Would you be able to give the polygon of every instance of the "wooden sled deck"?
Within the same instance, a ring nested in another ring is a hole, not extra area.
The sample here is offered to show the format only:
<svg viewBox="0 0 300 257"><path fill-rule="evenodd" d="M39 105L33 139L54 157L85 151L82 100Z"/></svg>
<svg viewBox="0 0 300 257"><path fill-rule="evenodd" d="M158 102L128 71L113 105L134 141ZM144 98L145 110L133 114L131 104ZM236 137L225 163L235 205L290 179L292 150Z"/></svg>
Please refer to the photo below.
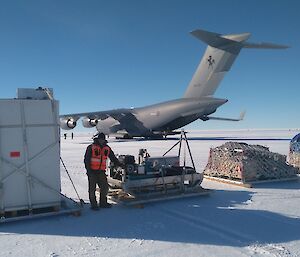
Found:
<svg viewBox="0 0 300 257"><path fill-rule="evenodd" d="M154 192L142 192L133 194L127 193L120 189L109 192L109 199L114 202L121 204L125 206L135 206L142 205L148 203L158 202L162 201L178 199L187 198L191 197L206 196L210 194L211 190L202 188L200 185L199 187L188 190L182 191L174 190Z"/></svg>

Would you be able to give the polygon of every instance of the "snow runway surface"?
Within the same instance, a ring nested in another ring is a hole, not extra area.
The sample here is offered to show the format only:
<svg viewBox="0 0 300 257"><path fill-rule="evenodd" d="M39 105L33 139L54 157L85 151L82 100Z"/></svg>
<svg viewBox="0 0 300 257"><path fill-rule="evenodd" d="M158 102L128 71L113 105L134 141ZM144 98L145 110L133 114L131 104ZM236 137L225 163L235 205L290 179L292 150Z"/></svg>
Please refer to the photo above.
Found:
<svg viewBox="0 0 300 257"><path fill-rule="evenodd" d="M0 243L1 247L0 256L131 256L250 256L300 256L300 182L285 182L269 184L263 184L250 189L204 180L202 187L213 189L212 195L148 204L144 209L128 208L116 205L111 209L103 209L98 212L93 212L86 206L81 217L63 216L0 225ZM209 148L220 145L227 141L244 141L250 144L259 144L269 146L271 151L277 152L287 155L289 147L289 139L299 132L285 130L261 131L194 131L189 133L190 145L198 172L202 171L207 163ZM83 162L83 157L86 147L91 141L91 135L75 135L74 139L62 140L62 157L68 169L80 195L84 200L88 200L87 183ZM177 142L175 137L165 141L159 140L150 141L140 140L110 140L109 144L116 154L131 154L137 156L139 148L147 148L151 155L161 155ZM61 167L62 191L70 197L77 198L64 170Z"/></svg>

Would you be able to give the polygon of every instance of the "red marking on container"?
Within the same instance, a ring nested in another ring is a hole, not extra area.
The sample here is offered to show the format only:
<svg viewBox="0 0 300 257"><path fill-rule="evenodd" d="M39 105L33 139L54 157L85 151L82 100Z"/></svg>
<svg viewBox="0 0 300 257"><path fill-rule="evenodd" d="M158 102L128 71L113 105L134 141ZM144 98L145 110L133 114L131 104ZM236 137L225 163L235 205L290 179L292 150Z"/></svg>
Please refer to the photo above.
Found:
<svg viewBox="0 0 300 257"><path fill-rule="evenodd" d="M20 156L20 152L18 151L12 151L14 152L10 152L10 157L15 158L21 157Z"/></svg>

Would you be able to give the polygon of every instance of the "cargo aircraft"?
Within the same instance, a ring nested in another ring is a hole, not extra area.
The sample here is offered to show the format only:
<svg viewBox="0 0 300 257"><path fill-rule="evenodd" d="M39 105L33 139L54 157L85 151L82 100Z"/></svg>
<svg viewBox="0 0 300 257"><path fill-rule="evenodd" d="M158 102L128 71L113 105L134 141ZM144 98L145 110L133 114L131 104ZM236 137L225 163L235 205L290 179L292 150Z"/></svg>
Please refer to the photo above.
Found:
<svg viewBox="0 0 300 257"><path fill-rule="evenodd" d="M230 69L235 60L242 48L275 49L283 49L288 47L271 43L252 43L247 41L251 34L250 33L223 35L198 29L191 32L191 34L208 45L203 57L200 62L182 98L159 103L152 105L138 108L116 109L106 111L66 114L60 116L60 124L61 128L67 130L75 128L77 122L81 117L83 126L88 128L95 127L100 132L110 135L123 138L141 137L150 138L160 137L177 134L176 130L186 125L199 119L203 121L214 120L239 121L243 119L243 112L238 119L224 118L211 116L221 105L225 104L228 100L214 97L215 92L225 75Z"/></svg>

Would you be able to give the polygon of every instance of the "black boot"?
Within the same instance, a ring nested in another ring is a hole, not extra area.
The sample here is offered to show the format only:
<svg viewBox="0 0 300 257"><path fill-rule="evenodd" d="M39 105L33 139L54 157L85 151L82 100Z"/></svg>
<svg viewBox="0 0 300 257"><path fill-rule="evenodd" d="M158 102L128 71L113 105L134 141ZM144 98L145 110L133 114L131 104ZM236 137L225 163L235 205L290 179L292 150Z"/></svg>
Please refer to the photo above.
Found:
<svg viewBox="0 0 300 257"><path fill-rule="evenodd" d="M113 206L109 203L102 203L104 204L100 203L100 208L110 208Z"/></svg>
<svg viewBox="0 0 300 257"><path fill-rule="evenodd" d="M99 203L100 208L110 208L113 206L107 202L107 198L106 197L104 198L105 197L101 198L100 196L100 205Z"/></svg>
<svg viewBox="0 0 300 257"><path fill-rule="evenodd" d="M91 210L98 211L99 209L100 208L96 205L91 205L90 209L91 207Z"/></svg>

